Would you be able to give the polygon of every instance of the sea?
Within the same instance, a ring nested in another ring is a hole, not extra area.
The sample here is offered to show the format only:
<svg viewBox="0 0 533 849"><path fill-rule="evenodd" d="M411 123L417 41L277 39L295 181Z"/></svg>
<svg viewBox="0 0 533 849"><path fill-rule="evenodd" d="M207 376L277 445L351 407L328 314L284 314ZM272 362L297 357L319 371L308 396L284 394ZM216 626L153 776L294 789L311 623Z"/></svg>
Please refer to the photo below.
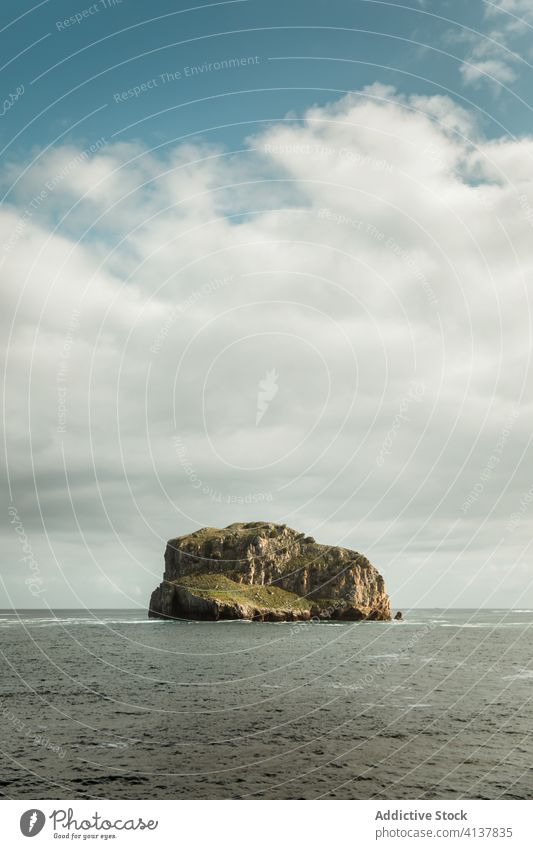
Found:
<svg viewBox="0 0 533 849"><path fill-rule="evenodd" d="M0 611L0 727L2 758L0 793L3 798L38 799L525 799L533 793L533 610L425 610L404 610L405 622L317 623L194 622L149 620L144 610Z"/></svg>

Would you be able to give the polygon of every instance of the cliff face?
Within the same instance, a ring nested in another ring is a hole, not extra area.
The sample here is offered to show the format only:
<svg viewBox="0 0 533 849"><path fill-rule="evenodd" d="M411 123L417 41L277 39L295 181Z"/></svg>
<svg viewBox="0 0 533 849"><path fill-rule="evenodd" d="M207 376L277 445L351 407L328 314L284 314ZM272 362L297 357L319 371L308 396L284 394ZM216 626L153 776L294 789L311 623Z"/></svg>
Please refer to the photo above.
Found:
<svg viewBox="0 0 533 849"><path fill-rule="evenodd" d="M383 578L363 555L348 549L317 544L313 538L282 525L255 522L233 524L224 529L204 528L189 535L170 540L166 546L164 580L151 596L149 616L166 618L221 619L241 618L280 621L285 620L310 619L314 617L351 620L372 619L390 620L391 616L390 600L386 592Z"/></svg>

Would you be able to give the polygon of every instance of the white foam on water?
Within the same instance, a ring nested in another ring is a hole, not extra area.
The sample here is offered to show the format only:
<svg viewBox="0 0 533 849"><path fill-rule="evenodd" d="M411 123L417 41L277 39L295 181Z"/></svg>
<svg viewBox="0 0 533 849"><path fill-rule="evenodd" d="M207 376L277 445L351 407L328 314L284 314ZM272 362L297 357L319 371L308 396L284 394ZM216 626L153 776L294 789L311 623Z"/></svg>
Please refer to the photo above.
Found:
<svg viewBox="0 0 533 849"><path fill-rule="evenodd" d="M249 619L238 619L222 620L207 620L216 624L253 624L253 620ZM198 624L205 624L198 620L193 620ZM284 623L262 623L265 624L286 624Z"/></svg>
<svg viewBox="0 0 533 849"><path fill-rule="evenodd" d="M397 658L401 656L397 653L391 653L387 654L383 654L373 655L367 656L367 660L377 659L388 658Z"/></svg>
<svg viewBox="0 0 533 849"><path fill-rule="evenodd" d="M166 624L172 620L150 619L148 618L135 620L129 619L104 619L98 620L86 618L76 618L69 617L65 618L54 618L8 619L0 620L0 628L5 629L19 627L38 629L54 628L59 626L66 627L80 626L85 627L101 627L131 625L157 625Z"/></svg>
<svg viewBox="0 0 533 849"><path fill-rule="evenodd" d="M513 675L505 676L501 679L510 681L515 680L520 680L533 679L533 670L521 669L519 672Z"/></svg>
<svg viewBox="0 0 533 849"><path fill-rule="evenodd" d="M439 627L451 627L461 629L489 629L493 630L500 629L504 629L519 628L523 630L528 627L528 623L520 622L495 622L493 623L484 622L480 623L445 624L444 624Z"/></svg>
<svg viewBox="0 0 533 849"><path fill-rule="evenodd" d="M428 621L402 620L398 622L393 622L389 623L392 627L401 626L402 630L404 628L424 626L428 627ZM364 622L365 626L372 624L382 626L387 623L379 622Z"/></svg>

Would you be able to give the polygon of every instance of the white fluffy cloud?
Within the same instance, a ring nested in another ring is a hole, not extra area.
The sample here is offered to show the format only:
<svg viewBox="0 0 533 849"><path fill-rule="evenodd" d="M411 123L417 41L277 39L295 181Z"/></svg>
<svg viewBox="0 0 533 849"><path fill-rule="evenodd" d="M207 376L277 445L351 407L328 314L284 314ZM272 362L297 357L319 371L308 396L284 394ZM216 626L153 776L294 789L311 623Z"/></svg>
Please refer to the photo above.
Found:
<svg viewBox="0 0 533 849"><path fill-rule="evenodd" d="M72 145L38 155L23 177L15 161L3 173L8 198L0 213L0 248L3 252L7 455L12 495L43 581L41 603L143 606L159 577L163 540L197 526L254 518L285 521L331 543L344 543L366 552L385 573L396 603L477 604L533 602L523 568L512 581L508 570L525 559L527 505L512 525L530 483L525 459L529 444L530 314L526 283L531 274L531 139L486 141L469 114L445 97L403 97L378 84L330 105L309 109L302 119L279 122L248 140L248 151L235 155L204 143L147 150L136 144L110 143L86 158ZM6 603L29 604L27 564L18 559L16 534L10 526L2 539L11 564L5 577ZM503 570L482 568L488 558ZM256 425L258 402L267 407Z"/></svg>
<svg viewBox="0 0 533 849"><path fill-rule="evenodd" d="M510 65L500 59L489 59L482 61L474 61L476 57L471 57L471 61L467 63L463 63L460 68L461 73L465 82L469 84L474 84L484 81L488 81L496 83L510 84L516 80L518 75Z"/></svg>
<svg viewBox="0 0 533 849"><path fill-rule="evenodd" d="M486 32L476 33L469 29L462 31L460 38L469 45L469 52L464 63L459 67L465 84L477 86L484 83L490 85L495 95L499 95L502 86L510 87L518 78L522 69L528 66L529 51L529 42L533 29L533 7L530 0L497 0L484 5L484 21L487 26Z"/></svg>

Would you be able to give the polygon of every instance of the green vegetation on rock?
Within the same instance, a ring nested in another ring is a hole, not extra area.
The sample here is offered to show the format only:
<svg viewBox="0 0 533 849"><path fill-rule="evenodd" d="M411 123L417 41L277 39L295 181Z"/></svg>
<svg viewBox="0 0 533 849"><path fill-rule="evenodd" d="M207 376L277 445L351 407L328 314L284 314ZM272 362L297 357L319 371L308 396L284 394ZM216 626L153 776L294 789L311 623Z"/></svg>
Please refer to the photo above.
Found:
<svg viewBox="0 0 533 849"><path fill-rule="evenodd" d="M220 574L196 574L189 576L185 576L172 583L177 587L185 588L194 595L206 599L211 599L227 604L247 604L259 609L271 610L290 609L301 611L311 609L311 601L275 586L261 585L249 585L238 583Z"/></svg>

